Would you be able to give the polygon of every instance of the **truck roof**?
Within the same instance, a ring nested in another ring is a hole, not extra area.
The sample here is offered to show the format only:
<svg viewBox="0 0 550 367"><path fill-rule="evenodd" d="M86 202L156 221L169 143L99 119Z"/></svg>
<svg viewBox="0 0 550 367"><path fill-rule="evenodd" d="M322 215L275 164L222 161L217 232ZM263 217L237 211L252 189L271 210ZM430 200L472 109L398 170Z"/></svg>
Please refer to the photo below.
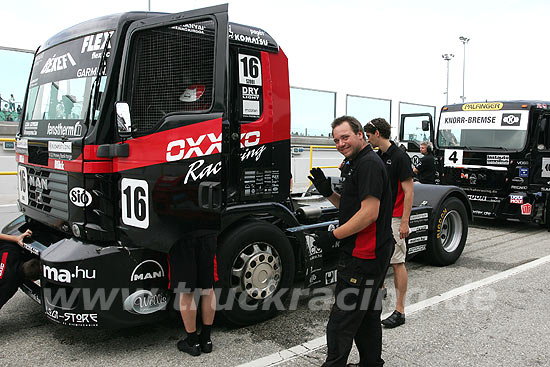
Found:
<svg viewBox="0 0 550 367"><path fill-rule="evenodd" d="M170 13L150 12L128 12L112 14L100 17L83 22L61 31L50 38L39 48L39 51L43 51L55 45L77 38L100 31L117 29L120 24L130 23L134 21L168 14ZM231 43L239 44L272 52L278 52L278 45L268 33L259 28L229 22L229 39Z"/></svg>

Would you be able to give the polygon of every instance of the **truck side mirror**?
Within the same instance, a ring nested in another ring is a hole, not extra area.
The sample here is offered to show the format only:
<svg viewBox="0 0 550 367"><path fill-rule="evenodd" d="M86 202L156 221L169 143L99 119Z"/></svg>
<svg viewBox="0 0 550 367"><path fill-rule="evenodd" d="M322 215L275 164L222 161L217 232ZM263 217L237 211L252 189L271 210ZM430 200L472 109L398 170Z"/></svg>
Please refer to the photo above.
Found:
<svg viewBox="0 0 550 367"><path fill-rule="evenodd" d="M115 105L116 112L117 126L118 132L121 137L130 137L132 130L132 126L129 108L129 105L125 102L116 102Z"/></svg>
<svg viewBox="0 0 550 367"><path fill-rule="evenodd" d="M430 131L430 125L428 120L423 120L422 123L422 130L425 131Z"/></svg>

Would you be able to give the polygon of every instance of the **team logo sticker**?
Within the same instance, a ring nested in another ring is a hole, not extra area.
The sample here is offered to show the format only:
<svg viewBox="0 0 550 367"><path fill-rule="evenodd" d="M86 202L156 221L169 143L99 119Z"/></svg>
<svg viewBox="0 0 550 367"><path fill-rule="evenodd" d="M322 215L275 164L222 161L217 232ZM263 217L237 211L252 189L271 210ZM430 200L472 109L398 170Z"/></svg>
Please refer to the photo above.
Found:
<svg viewBox="0 0 550 367"><path fill-rule="evenodd" d="M502 119L501 126L520 126L521 116L521 114L517 113L507 113L509 114L504 114L502 115Z"/></svg>
<svg viewBox="0 0 550 367"><path fill-rule="evenodd" d="M85 207L89 205L92 201L92 195L84 189L79 187L76 187L70 190L69 196L71 203L79 207Z"/></svg>

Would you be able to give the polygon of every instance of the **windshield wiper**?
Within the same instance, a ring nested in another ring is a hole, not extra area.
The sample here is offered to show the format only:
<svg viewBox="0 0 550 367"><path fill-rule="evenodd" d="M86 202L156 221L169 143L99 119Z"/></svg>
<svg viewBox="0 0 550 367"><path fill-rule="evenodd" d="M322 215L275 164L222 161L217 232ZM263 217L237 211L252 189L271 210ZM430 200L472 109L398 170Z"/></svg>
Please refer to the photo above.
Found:
<svg viewBox="0 0 550 367"><path fill-rule="evenodd" d="M467 150L482 149L488 149L499 150L508 151L509 149L500 146L500 147L481 146L463 146L460 148L463 148Z"/></svg>

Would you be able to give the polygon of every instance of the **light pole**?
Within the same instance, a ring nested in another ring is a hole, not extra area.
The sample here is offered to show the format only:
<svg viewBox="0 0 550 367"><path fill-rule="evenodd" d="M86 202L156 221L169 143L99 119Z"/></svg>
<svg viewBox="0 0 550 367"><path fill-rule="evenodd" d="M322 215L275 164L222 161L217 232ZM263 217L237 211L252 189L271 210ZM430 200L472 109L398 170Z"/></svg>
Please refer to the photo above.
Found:
<svg viewBox="0 0 550 367"><path fill-rule="evenodd" d="M469 41L470 39L466 37L460 35L459 40L462 42L464 46L464 50L463 67L463 90L461 98L463 104L465 101L465 87L464 89L465 81L465 61L466 45Z"/></svg>
<svg viewBox="0 0 550 367"><path fill-rule="evenodd" d="M454 54L443 54L442 57L446 62L447 60L447 80L446 93L445 91L446 97L446 105L448 105L449 101L448 93L449 89L449 67L450 61L454 56Z"/></svg>

